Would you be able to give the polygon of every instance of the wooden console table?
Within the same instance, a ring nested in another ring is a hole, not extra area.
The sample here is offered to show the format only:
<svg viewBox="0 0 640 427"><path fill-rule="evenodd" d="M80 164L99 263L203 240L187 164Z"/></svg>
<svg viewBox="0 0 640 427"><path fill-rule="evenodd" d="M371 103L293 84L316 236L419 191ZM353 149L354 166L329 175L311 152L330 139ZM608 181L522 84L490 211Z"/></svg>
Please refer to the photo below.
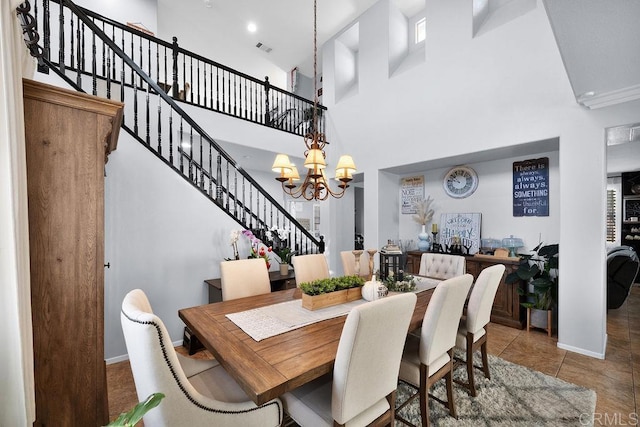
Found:
<svg viewBox="0 0 640 427"><path fill-rule="evenodd" d="M269 272L269 277L271 284L271 292L276 291L295 288L296 286L294 270L290 269L287 275L281 275L279 271L273 271ZM204 281L209 287L209 303L219 302L222 301L221 285L221 281L220 277L215 279L209 279Z"/></svg>

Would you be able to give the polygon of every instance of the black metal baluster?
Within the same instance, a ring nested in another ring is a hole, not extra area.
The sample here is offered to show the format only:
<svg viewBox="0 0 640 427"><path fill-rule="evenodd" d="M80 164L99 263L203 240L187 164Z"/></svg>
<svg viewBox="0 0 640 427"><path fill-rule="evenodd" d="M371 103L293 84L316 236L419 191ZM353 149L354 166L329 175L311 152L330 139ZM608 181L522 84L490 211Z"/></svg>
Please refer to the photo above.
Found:
<svg viewBox="0 0 640 427"><path fill-rule="evenodd" d="M120 101L123 102L124 102L124 82L125 76L124 65L124 61L122 61L121 79L120 88ZM123 123L125 122L126 116L127 115L123 115Z"/></svg>
<svg viewBox="0 0 640 427"><path fill-rule="evenodd" d="M81 25L79 20L76 26L76 37L77 41L76 46L76 84L80 87L82 87L82 81L81 83L82 75L82 67L81 69L82 61L81 57L82 55L82 49L81 42L82 44L81 31ZM73 35L73 30L72 33ZM72 62L73 64L73 59Z"/></svg>
<svg viewBox="0 0 640 427"><path fill-rule="evenodd" d="M131 33L129 33L131 41L130 45L131 49L131 53L130 57L133 61L135 57L134 44L134 35ZM134 70L135 69L131 68L131 85L135 87L136 85L134 74Z"/></svg>
<svg viewBox="0 0 640 427"><path fill-rule="evenodd" d="M81 48L81 72L85 72L85 61L86 57L85 50L85 26L84 22L82 22L81 29L81 44L80 42Z"/></svg>
<svg viewBox="0 0 640 427"><path fill-rule="evenodd" d="M116 56L115 51L112 51L112 67L113 67L112 71L112 75L115 80L116 72ZM115 30L115 26L112 25L112 35L111 39L116 43Z"/></svg>
<svg viewBox="0 0 640 427"><path fill-rule="evenodd" d="M200 185L201 189L204 189L204 177L203 148L203 144L202 146L203 140L201 133L200 136L200 144L199 151L200 157L199 161L200 171Z"/></svg>
<svg viewBox="0 0 640 427"><path fill-rule="evenodd" d="M229 211L229 195L230 197L229 190L229 163L227 160L226 165L226 210Z"/></svg>
<svg viewBox="0 0 640 427"><path fill-rule="evenodd" d="M64 19L64 7L60 4L59 11L59 53L58 57L59 63L59 68L63 75L65 73L65 65L64 60L65 54Z"/></svg>
<svg viewBox="0 0 640 427"><path fill-rule="evenodd" d="M158 146L157 151L159 155L162 155L162 118L161 114L162 106L162 99L160 94L159 93L157 97L158 101L158 134Z"/></svg>
<svg viewBox="0 0 640 427"><path fill-rule="evenodd" d="M159 72L160 68L160 47L158 43L155 43L156 51L156 82L160 83L160 76Z"/></svg>
<svg viewBox="0 0 640 427"><path fill-rule="evenodd" d="M250 87L250 102L251 120L255 122L256 120L256 116L255 116L257 108L255 110L254 107L254 99L255 85L254 83L250 81L249 83Z"/></svg>
<svg viewBox="0 0 640 427"><path fill-rule="evenodd" d="M106 80L107 78L106 85L106 95L108 99L111 99L111 79L112 81L111 72L111 58L108 54L106 59L107 61L107 67L106 69L107 73Z"/></svg>
<svg viewBox="0 0 640 427"><path fill-rule="evenodd" d="M134 133L137 137L138 135L138 108L137 95L137 91L138 89L136 85L133 85L134 95L134 106L133 104L134 110Z"/></svg>
<svg viewBox="0 0 640 427"><path fill-rule="evenodd" d="M150 146L150 101L149 92L150 88L147 84L146 91L146 104L145 108L146 128L146 137L145 139L147 146Z"/></svg>
<svg viewBox="0 0 640 427"><path fill-rule="evenodd" d="M174 99L178 99L178 90L179 92L178 84L178 48L177 37L173 37L173 41L172 56L173 60L172 69L173 76L172 77L172 95Z"/></svg>
<svg viewBox="0 0 640 427"><path fill-rule="evenodd" d="M190 126L189 150L189 179L193 182L194 178L193 171L193 128L194 127Z"/></svg>
<svg viewBox="0 0 640 427"><path fill-rule="evenodd" d="M222 101L223 111L226 112L227 112L225 102L225 72L223 68L222 73Z"/></svg>
<svg viewBox="0 0 640 427"><path fill-rule="evenodd" d="M222 157L220 153L217 154L216 178L216 201L221 207L222 205L222 172L221 167Z"/></svg>
<svg viewBox="0 0 640 427"><path fill-rule="evenodd" d="M219 112L220 106L220 98L219 79L219 67L216 67L216 110L218 110Z"/></svg>
<svg viewBox="0 0 640 427"><path fill-rule="evenodd" d="M183 129L183 118L181 114L180 116L180 137L178 143L178 150L180 167L180 171L184 176L184 167L183 162L184 164L183 157L184 157L182 153L183 148L182 146L182 142L184 138Z"/></svg>
<svg viewBox="0 0 640 427"><path fill-rule="evenodd" d="M139 49L139 65L140 69L144 70L143 57L143 38L139 36L137 36L139 45L138 51ZM140 88L144 88L144 81L141 75L138 75Z"/></svg>
<svg viewBox="0 0 640 427"><path fill-rule="evenodd" d="M210 99L210 108L213 109L213 66L210 66L210 75L209 73L210 85L209 83L210 89L209 87L210 93L209 97Z"/></svg>
<svg viewBox="0 0 640 427"><path fill-rule="evenodd" d="M183 58L182 62L183 66L183 74L182 72L183 77L182 80L183 94L184 95L180 96L180 92L178 92L178 99L180 99L186 102L186 84L185 86L186 80L186 60L184 52L182 56Z"/></svg>
<svg viewBox="0 0 640 427"><path fill-rule="evenodd" d="M249 118L248 114L247 103L247 79L244 79L244 116L245 118Z"/></svg>
<svg viewBox="0 0 640 427"><path fill-rule="evenodd" d="M227 86L227 95L226 93L228 105L227 110L228 113L231 113L232 110L231 101L232 103L231 94L232 85L231 80L231 73L229 70L227 73L228 77Z"/></svg>
<svg viewBox="0 0 640 427"><path fill-rule="evenodd" d="M252 197L253 190L253 186L251 183L249 186L249 205L248 209L249 213L249 228L253 230L253 213L252 215L253 209L253 195Z"/></svg>
<svg viewBox="0 0 640 427"><path fill-rule="evenodd" d="M167 65L167 50L166 46L163 46L164 52L164 77L163 76L164 80L165 86L163 89L167 92L168 92L166 84L167 85L168 84Z"/></svg>
<svg viewBox="0 0 640 427"><path fill-rule="evenodd" d="M233 112L234 116L237 116L237 106L238 102L237 93L237 89L236 74L234 74L233 79Z"/></svg>
<svg viewBox="0 0 640 427"><path fill-rule="evenodd" d="M43 0L43 26L44 38L43 45L44 43L43 53L43 57L46 61L50 59L50 9L49 0ZM39 63L38 67L38 71L48 74L48 68L45 64L40 65Z"/></svg>
<svg viewBox="0 0 640 427"><path fill-rule="evenodd" d="M204 107L207 108L207 65L208 64L204 63L203 68L203 80L204 86L203 90L204 98ZM200 97L200 92L199 90L198 97Z"/></svg>
<svg viewBox="0 0 640 427"><path fill-rule="evenodd" d="M96 35L92 31L92 93L95 97L97 94L97 62L96 39Z"/></svg>
<svg viewBox="0 0 640 427"><path fill-rule="evenodd" d="M200 99L200 62L202 61L198 60L197 61L197 86L196 84L197 90L197 104L201 106ZM192 94L193 92L193 87L192 89Z"/></svg>
<svg viewBox="0 0 640 427"><path fill-rule="evenodd" d="M264 87L263 91L260 92L260 103L259 105L261 109L265 107L265 111L261 111L261 115L260 120L264 120L262 123L269 125L270 120L269 119L269 114L268 112L269 108L268 97L267 99L269 89L268 82L268 77ZM265 98L266 106L263 102L263 93Z"/></svg>
<svg viewBox="0 0 640 427"><path fill-rule="evenodd" d="M106 74L105 68L106 64L106 60L105 56L106 46L104 42L102 44L102 74L100 75L105 76ZM102 25L102 32L106 34L105 29L105 24L103 20Z"/></svg>
<svg viewBox="0 0 640 427"><path fill-rule="evenodd" d="M245 228L247 224L246 219L246 212L245 193L245 178L243 174L242 181L242 222L245 226Z"/></svg>
<svg viewBox="0 0 640 427"><path fill-rule="evenodd" d="M71 68L73 68L75 64L75 55L74 34L74 17L75 16L71 15L70 20L70 64Z"/></svg>
<svg viewBox="0 0 640 427"><path fill-rule="evenodd" d="M194 57L190 56L190 86L192 85L194 80L193 77L193 58ZM193 88L191 87L189 92L190 102L193 103ZM184 93L185 103L187 100L187 92L186 83L184 86L185 95Z"/></svg>
<svg viewBox="0 0 640 427"><path fill-rule="evenodd" d="M208 142L209 152L209 162L208 166L209 180L209 184L208 193L210 197L212 197L213 191L213 173L212 166L213 168L212 149L212 145L210 141L206 141Z"/></svg>
<svg viewBox="0 0 640 427"><path fill-rule="evenodd" d="M153 78L152 71L152 66L151 57L152 59L151 50L151 40L147 38L148 48L147 52L148 68L148 73L149 77ZM144 37L141 41L141 45L144 39ZM156 73L156 82L158 77Z"/></svg>
<svg viewBox="0 0 640 427"><path fill-rule="evenodd" d="M234 191L233 193L234 197L234 209L233 214L236 219L238 216L237 209L238 201L238 197L237 176L237 170L238 169L234 168L234 187L233 185Z"/></svg>
<svg viewBox="0 0 640 427"><path fill-rule="evenodd" d="M172 167L174 167L173 160L173 116L172 118L173 113L173 109L170 108L169 113L170 113L169 118L169 161Z"/></svg>

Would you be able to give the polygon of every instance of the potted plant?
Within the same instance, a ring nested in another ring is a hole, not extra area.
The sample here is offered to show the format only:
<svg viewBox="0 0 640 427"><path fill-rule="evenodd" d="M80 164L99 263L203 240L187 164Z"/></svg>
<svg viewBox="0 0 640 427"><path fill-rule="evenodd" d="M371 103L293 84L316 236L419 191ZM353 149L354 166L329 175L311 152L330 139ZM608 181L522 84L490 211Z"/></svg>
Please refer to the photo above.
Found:
<svg viewBox="0 0 640 427"><path fill-rule="evenodd" d="M351 301L354 301L362 298L362 294L361 289L365 282L363 277L355 276L346 276L320 279L310 282L303 282L298 286L302 292L302 306L310 310L314 310Z"/></svg>
<svg viewBox="0 0 640 427"><path fill-rule="evenodd" d="M279 258L280 272L281 275L287 275L288 273L289 266L291 263L291 256L295 255L295 251L293 251L288 247L280 247L274 251Z"/></svg>
<svg viewBox="0 0 640 427"><path fill-rule="evenodd" d="M527 330L531 326L543 328L551 335L552 323L552 311L556 306L558 287L558 262L559 244L544 245L541 243L533 249L531 254L520 255L521 259L518 268L506 276L505 283L511 284L521 280L528 284L527 290L518 289L519 293L528 299L520 304L527 309Z"/></svg>

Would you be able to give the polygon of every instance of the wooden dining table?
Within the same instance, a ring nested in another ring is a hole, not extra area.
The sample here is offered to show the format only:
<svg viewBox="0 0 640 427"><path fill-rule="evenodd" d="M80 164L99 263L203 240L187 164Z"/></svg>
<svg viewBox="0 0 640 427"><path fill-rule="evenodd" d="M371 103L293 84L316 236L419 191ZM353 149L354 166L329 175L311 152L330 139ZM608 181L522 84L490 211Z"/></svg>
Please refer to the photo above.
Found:
<svg viewBox="0 0 640 427"><path fill-rule="evenodd" d="M226 317L226 315L301 298L301 291L296 288L255 296L203 305L179 310L179 316L189 328L257 405L263 404L314 379L332 371L346 315L318 322L259 341L253 339ZM417 301L408 332L421 327L427 305L433 293L433 289L417 293Z"/></svg>

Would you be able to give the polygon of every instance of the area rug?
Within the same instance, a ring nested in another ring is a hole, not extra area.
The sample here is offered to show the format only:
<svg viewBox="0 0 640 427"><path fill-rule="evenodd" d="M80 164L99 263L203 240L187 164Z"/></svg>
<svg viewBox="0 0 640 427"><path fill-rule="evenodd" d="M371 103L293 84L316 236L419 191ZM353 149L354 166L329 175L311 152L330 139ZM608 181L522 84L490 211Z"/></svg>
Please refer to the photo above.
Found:
<svg viewBox="0 0 640 427"><path fill-rule="evenodd" d="M446 407L432 399L429 401L431 426L505 426L579 426L592 425L591 414L595 412L596 400L595 391L581 387L504 360L498 357L489 355L489 361L491 380L487 380L479 369L475 371L477 397L473 398L462 386L454 383L454 392L458 419L449 416ZM398 413L417 426L421 426L418 400L417 399ZM446 387L443 379L431 387L431 393L441 399L446 401ZM397 393L397 403L404 402L413 391L410 387L400 382ZM454 372L454 377L466 383L467 377L465 365L459 365ZM476 365L480 366L479 352L476 352ZM396 426L404 425L396 420Z"/></svg>

